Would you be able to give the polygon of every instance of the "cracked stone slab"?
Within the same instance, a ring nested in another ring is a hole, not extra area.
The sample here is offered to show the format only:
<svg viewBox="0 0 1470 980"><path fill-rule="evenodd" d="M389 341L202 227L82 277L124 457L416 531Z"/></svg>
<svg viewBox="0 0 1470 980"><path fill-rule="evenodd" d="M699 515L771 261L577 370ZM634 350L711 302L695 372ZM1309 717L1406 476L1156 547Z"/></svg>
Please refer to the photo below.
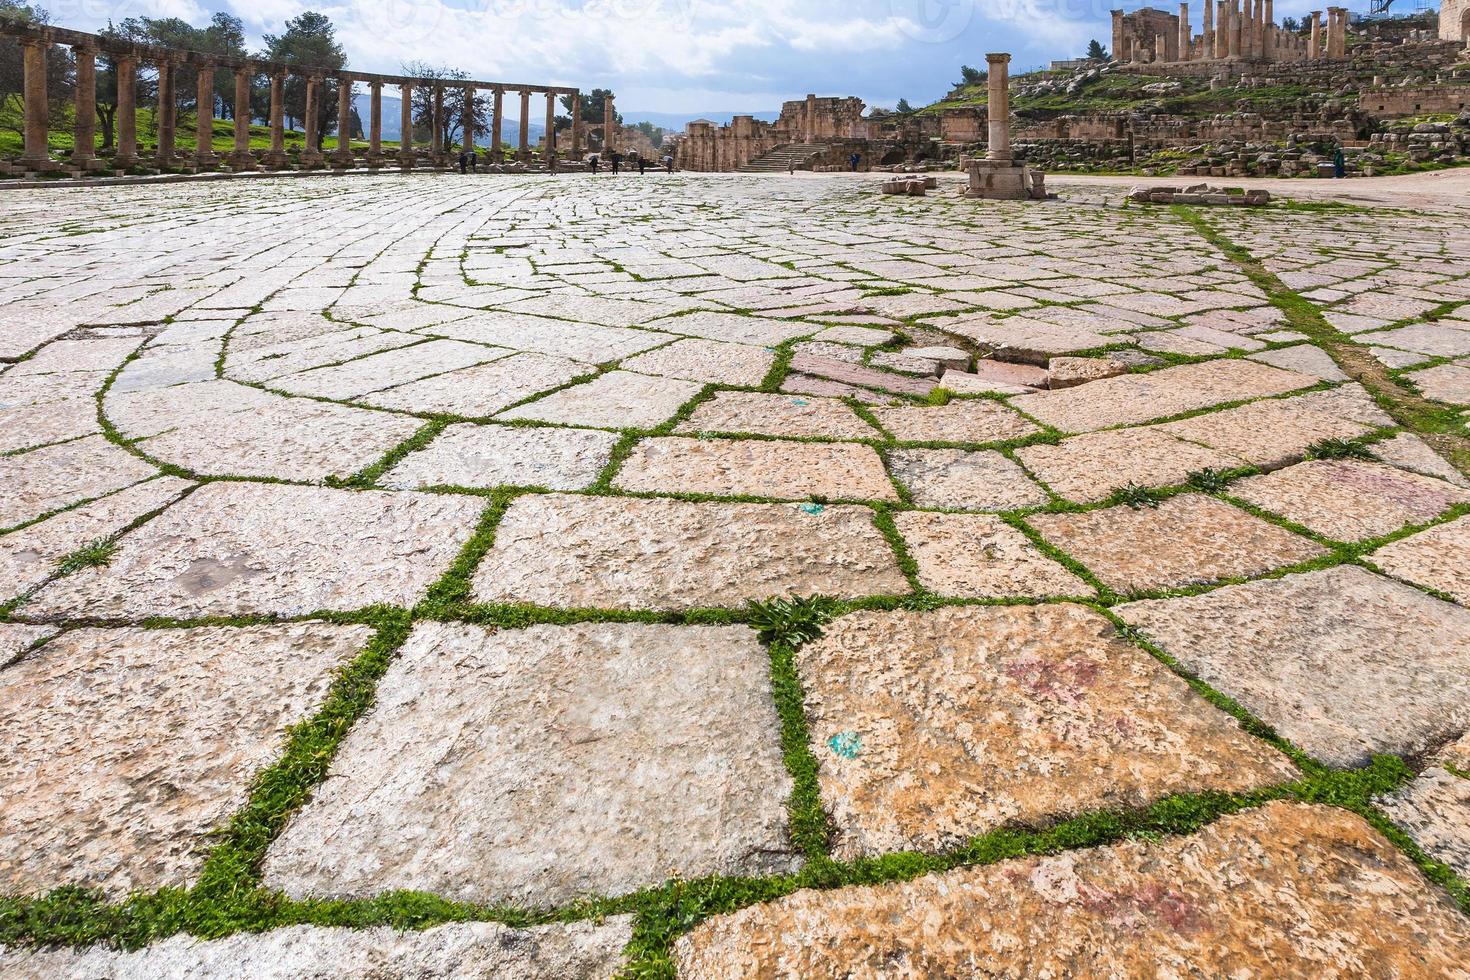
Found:
<svg viewBox="0 0 1470 980"><path fill-rule="evenodd" d="M335 399L353 399L369 393L431 376L508 356L510 350L450 340L434 340L416 345L374 354L338 365L314 369L271 381L270 387L289 393Z"/></svg>
<svg viewBox="0 0 1470 980"><path fill-rule="evenodd" d="M52 627L15 624L0 624L0 668L39 641L54 635L58 631Z"/></svg>
<svg viewBox="0 0 1470 980"><path fill-rule="evenodd" d="M678 976L690 980L746 976L832 978L888 976L901 963L906 977L973 976L979 963L992 975L1009 977L1136 976L1304 976L1341 979L1362 976L1458 976L1470 952L1470 920L1408 858L1355 813L1323 806L1277 802L1222 818L1192 836L1132 841L926 876L906 882L823 891L803 890L783 899L707 920L674 944Z"/></svg>
<svg viewBox="0 0 1470 980"><path fill-rule="evenodd" d="M1374 443L1372 449L1373 454L1381 461L1399 468L1439 478L1464 488L1470 488L1470 480L1441 456L1420 437L1406 432L1402 432L1392 438Z"/></svg>
<svg viewBox="0 0 1470 980"><path fill-rule="evenodd" d="M1470 515L1451 522L1431 528L1385 546L1368 556L1368 560L1389 575L1450 596L1462 604L1470 607Z"/></svg>
<svg viewBox="0 0 1470 980"><path fill-rule="evenodd" d="M760 386L775 359L775 354L771 349L740 344L698 339L684 339L665 347L642 354L623 362L622 368L646 374L677 378L704 383L714 383L742 386Z"/></svg>
<svg viewBox="0 0 1470 980"><path fill-rule="evenodd" d="M1378 805L1433 859L1450 866L1463 878L1470 877L1470 778L1456 775L1442 768L1432 767L1395 793L1377 800Z"/></svg>
<svg viewBox="0 0 1470 980"><path fill-rule="evenodd" d="M1332 539L1353 542L1379 537L1409 525L1432 521L1457 504L1470 502L1470 491L1440 480L1377 463L1354 460L1313 460L1271 473L1238 481L1231 486L1231 494Z"/></svg>
<svg viewBox="0 0 1470 980"><path fill-rule="evenodd" d="M656 427L675 415L682 406L702 390L702 385L684 380L654 377L618 370L601 375L590 381L567 388L499 415L504 420L533 420L568 425L615 429Z"/></svg>
<svg viewBox="0 0 1470 980"><path fill-rule="evenodd" d="M787 800L792 783L782 763L778 720L771 695L769 658L749 628L593 623L496 631L474 625L421 623L379 685L375 708L347 737L326 781L268 850L264 881L294 896L364 897L398 889L419 890L467 901L531 905L562 904L587 895L618 895L659 884L670 876L755 875L792 871L799 863L787 844Z"/></svg>
<svg viewBox="0 0 1470 980"><path fill-rule="evenodd" d="M594 372L591 366L565 358L529 353L520 353L504 358L393 387L361 397L362 404L409 412L450 414L468 417L487 417L542 392L560 387Z"/></svg>
<svg viewBox="0 0 1470 980"><path fill-rule="evenodd" d="M763 346L775 346L785 341L819 332L822 328L815 325L794 321L755 317L732 313L709 311L699 311L691 314L657 321L647 324L650 328L716 340Z"/></svg>
<svg viewBox="0 0 1470 980"><path fill-rule="evenodd" d="M63 884L99 889L116 899L132 891L191 885L202 867L209 832L245 803L253 777L274 762L284 746L286 728L318 710L338 669L366 645L373 632L368 627L299 623L279 626L220 627L180 630L84 629L66 633L0 673L0 692L8 709L0 720L0 736L10 748L0 759L0 780L8 789L0 801L0 890L7 894L41 894Z"/></svg>
<svg viewBox="0 0 1470 980"><path fill-rule="evenodd" d="M540 487L555 490L582 490L596 481L619 438L613 433L597 430L464 424L451 425L425 448L409 454L379 481L382 486L401 490L441 486L492 488L501 486Z"/></svg>
<svg viewBox="0 0 1470 980"><path fill-rule="evenodd" d="M1040 826L1093 810L1142 807L1169 793L1245 791L1297 778L1287 758L1243 733L1234 719L1210 705L1157 660L1120 639L1106 618L1080 605L948 608L930 612L860 612L841 618L798 654L811 741L824 801L840 834L833 856L844 861L891 851L951 849L1000 826Z"/></svg>
<svg viewBox="0 0 1470 980"><path fill-rule="evenodd" d="M1088 567L1108 588L1124 593L1209 584L1227 579L1251 577L1328 554L1324 547L1212 497L1186 493L1161 502L1155 507L1133 508L1125 505L1082 513L1036 514L1027 519L1050 543Z"/></svg>
<svg viewBox="0 0 1470 980"><path fill-rule="evenodd" d="M1208 469L1229 470L1241 466L1241 460L1225 452L1178 439L1157 428L1138 428L1089 433L1063 440L1060 444L1027 446L1016 450L1016 455L1030 472L1063 498L1083 504L1104 500L1117 490L1131 484L1152 488L1185 484L1190 474Z"/></svg>
<svg viewBox="0 0 1470 980"><path fill-rule="evenodd" d="M600 498L554 495L519 496L497 528L495 544L475 574L473 592L479 601L530 603L561 608L677 609L738 606L776 596L821 594L842 597L906 594L910 589L890 548L873 523L866 507L743 503L695 503L664 499Z"/></svg>
<svg viewBox="0 0 1470 980"><path fill-rule="evenodd" d="M1419 388L1422 394L1429 399L1454 405L1470 406L1470 367L1458 364L1444 364L1436 367L1411 373L1405 376L1410 381Z"/></svg>
<svg viewBox="0 0 1470 980"><path fill-rule="evenodd" d="M962 399L940 407L920 406L880 407L872 410L878 422L899 441L969 443L989 443L1018 438L1040 432L1040 428L1006 406L986 399Z"/></svg>
<svg viewBox="0 0 1470 980"><path fill-rule="evenodd" d="M812 498L899 501L878 454L871 446L855 444L809 443L769 440L704 439L671 437L641 440L630 454L613 482L616 487L628 491L658 493L673 490L688 493L798 500Z"/></svg>
<svg viewBox="0 0 1470 980"><path fill-rule="evenodd" d="M1046 424L1066 432L1085 432L1164 418L1228 402L1287 393L1318 384L1317 378L1246 360L1225 359L1097 380L1084 386L1017 396L1010 404Z"/></svg>
<svg viewBox="0 0 1470 980"><path fill-rule="evenodd" d="M1393 330L1361 334L1356 338L1359 342L1400 349L1437 357L1462 357L1470 354L1470 330L1421 322Z"/></svg>
<svg viewBox="0 0 1470 980"><path fill-rule="evenodd" d="M1095 591L1080 578L1041 552L1023 533L992 514L955 514L913 511L895 514L894 521L918 567L920 583L942 596L958 598L1042 598L1062 596L1092 596Z"/></svg>
<svg viewBox="0 0 1470 980"><path fill-rule="evenodd" d="M10 527L59 509L127 487L157 474L157 469L97 435L62 444L44 447L14 456L0 458L0 486L6 489L0 499L0 528Z"/></svg>
<svg viewBox="0 0 1470 980"><path fill-rule="evenodd" d="M1114 611L1215 688L1233 698L1307 752L1334 766L1362 766L1375 754L1417 755L1470 727L1470 648L1463 640L1470 632L1470 610L1431 597L1413 588L1353 566L1341 567L1228 587L1199 596L1142 601L1117 607Z"/></svg>
<svg viewBox="0 0 1470 980"><path fill-rule="evenodd" d="M631 939L632 915L519 929L492 922L455 923L415 932L399 932L384 926L363 929L291 926L262 933L241 932L223 939L201 940L181 933L136 951L123 952L100 946L83 950L7 951L0 947L0 972L20 980L149 980L202 977L218 980L294 980L340 976L387 978L493 977L499 980L541 980L550 976L567 980L611 980L624 967L623 949Z"/></svg>
<svg viewBox="0 0 1470 980"><path fill-rule="evenodd" d="M982 511L1002 511L1047 505L1050 495L1028 476L1023 469L999 452L955 449L918 448L890 450L888 454L894 477L909 489L913 503L918 507Z"/></svg>
<svg viewBox="0 0 1470 980"><path fill-rule="evenodd" d="M303 615L319 610L354 610L377 603L411 607L450 564L475 528L485 503L477 499L421 494L225 482L208 484L122 540L108 567L85 569L45 587L24 607L26 618L77 617L140 618L150 616L194 617L253 614Z"/></svg>
<svg viewBox="0 0 1470 980"><path fill-rule="evenodd" d="M1158 426L1157 431L1219 450L1260 467L1280 467L1300 459L1313 444L1330 439L1354 439L1372 432L1375 425L1342 413L1342 406L1318 396L1334 393L1318 392L1290 398L1266 400Z"/></svg>
<svg viewBox="0 0 1470 980"><path fill-rule="evenodd" d="M11 599L41 584L59 572L58 565L63 558L89 545L112 538L133 521L172 502L194 483L173 477L160 477L146 481L49 518L21 530L0 537L0 596Z"/></svg>
<svg viewBox="0 0 1470 980"><path fill-rule="evenodd" d="M629 357L677 339L671 334L648 330L638 330L571 322L527 315L493 312L477 314L467 319L437 326L427 332L468 341L598 364Z"/></svg>
<svg viewBox="0 0 1470 980"><path fill-rule="evenodd" d="M78 397L0 409L0 453L29 448L76 438L100 432L96 404L92 399Z"/></svg>
<svg viewBox="0 0 1470 980"><path fill-rule="evenodd" d="M1337 382L1349 381L1349 377L1325 350L1310 344L1303 344L1249 355L1247 359L1312 376L1324 381Z"/></svg>
<svg viewBox="0 0 1470 980"><path fill-rule="evenodd" d="M697 434L703 432L745 433L783 437L817 437L844 440L865 440L882 438L880 434L849 407L837 399L796 395L722 391L698 405L688 419L674 430L680 434Z"/></svg>

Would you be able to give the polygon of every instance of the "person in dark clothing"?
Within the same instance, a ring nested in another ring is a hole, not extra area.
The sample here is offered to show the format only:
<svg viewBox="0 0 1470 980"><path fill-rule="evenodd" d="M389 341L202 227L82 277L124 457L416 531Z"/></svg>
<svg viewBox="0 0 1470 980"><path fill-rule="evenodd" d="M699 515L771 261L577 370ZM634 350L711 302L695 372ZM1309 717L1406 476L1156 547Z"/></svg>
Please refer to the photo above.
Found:
<svg viewBox="0 0 1470 980"><path fill-rule="evenodd" d="M599 172L600 159L598 155L594 154L589 159L589 164L591 173L595 174Z"/></svg>
<svg viewBox="0 0 1470 980"><path fill-rule="evenodd" d="M672 174L674 171L674 157L671 155L664 155L663 162L667 173Z"/></svg>
<svg viewBox="0 0 1470 980"><path fill-rule="evenodd" d="M645 175L646 162L641 153L636 155L638 169L640 176Z"/></svg>
<svg viewBox="0 0 1470 980"><path fill-rule="evenodd" d="M615 175L620 173L620 169L623 158L622 154L616 151L611 154L612 169L611 173Z"/></svg>
<svg viewBox="0 0 1470 980"><path fill-rule="evenodd" d="M468 168L467 155L463 152L461 152L458 157L458 164L461 175L467 174Z"/></svg>
<svg viewBox="0 0 1470 980"><path fill-rule="evenodd" d="M1334 175L1336 179L1341 179L1345 177L1345 158L1341 147L1336 149L1333 159Z"/></svg>
<svg viewBox="0 0 1470 980"><path fill-rule="evenodd" d="M467 155L470 168L472 172L478 173L478 166L479 156L478 152L468 152Z"/></svg>
<svg viewBox="0 0 1470 980"><path fill-rule="evenodd" d="M849 159L850 167L852 172L857 172L861 161L861 157L859 153L855 152L850 155Z"/></svg>

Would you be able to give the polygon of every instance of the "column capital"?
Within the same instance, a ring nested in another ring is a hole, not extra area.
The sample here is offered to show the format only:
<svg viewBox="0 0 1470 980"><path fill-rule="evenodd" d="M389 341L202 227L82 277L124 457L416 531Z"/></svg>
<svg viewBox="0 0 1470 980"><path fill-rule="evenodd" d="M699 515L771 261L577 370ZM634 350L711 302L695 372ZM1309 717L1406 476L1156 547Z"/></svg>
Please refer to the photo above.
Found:
<svg viewBox="0 0 1470 980"><path fill-rule="evenodd" d="M986 59L988 64L1008 64L1012 57L1010 53L986 53Z"/></svg>

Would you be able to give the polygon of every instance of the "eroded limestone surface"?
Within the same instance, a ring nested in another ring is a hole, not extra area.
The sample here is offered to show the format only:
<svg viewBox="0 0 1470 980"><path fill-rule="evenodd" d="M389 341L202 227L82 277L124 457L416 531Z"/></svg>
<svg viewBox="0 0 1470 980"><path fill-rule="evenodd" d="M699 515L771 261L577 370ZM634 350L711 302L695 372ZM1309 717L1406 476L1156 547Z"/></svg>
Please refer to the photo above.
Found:
<svg viewBox="0 0 1470 980"><path fill-rule="evenodd" d="M638 492L677 492L732 496L750 496L798 500L814 497L828 499L899 500L877 452L869 446L853 444L809 443L768 440L700 439L674 437L642 440L625 461L614 482L618 488Z"/></svg>
<svg viewBox="0 0 1470 980"><path fill-rule="evenodd" d="M420 623L379 687L376 707L349 735L326 782L271 848L266 865L266 882L293 895L367 896L397 889L421 890L469 901L556 905L584 895L618 894L657 884L672 875L765 874L795 867L785 838L790 780L782 764L766 654L749 628L595 624L497 632L471 625Z"/></svg>
<svg viewBox="0 0 1470 980"><path fill-rule="evenodd" d="M40 894L64 884L102 889L111 896L191 883L202 865L207 833L245 803L252 778L280 756L286 727L313 714L338 670L364 646L373 633L366 627L304 623L291 625L177 630L84 629L66 633L0 673L0 700L8 707L0 721L0 741L9 746L0 763L0 890L8 894Z"/></svg>
<svg viewBox="0 0 1470 980"><path fill-rule="evenodd" d="M678 379L648 376L626 371L613 371L587 382L569 387L500 414L499 418L509 420L534 420L568 425L615 429L624 428L650 428L665 422L702 389L698 383Z"/></svg>
<svg viewBox="0 0 1470 980"><path fill-rule="evenodd" d="M1116 608L1116 612L1217 689L1231 696L1307 752L1335 766L1363 766L1374 753L1416 754L1470 727L1470 632L1470 611L1356 567L1342 567L1224 588L1198 596L1137 602Z"/></svg>
<svg viewBox="0 0 1470 980"><path fill-rule="evenodd" d="M545 495L517 497L497 529L495 545L475 573L474 595L485 602L522 602L566 608L670 609L743 605L749 600L776 596L820 594L843 597L901 594L910 590L887 543L873 525L871 511L861 506L695 503L672 500Z"/></svg>
<svg viewBox="0 0 1470 980"><path fill-rule="evenodd" d="M912 976L970 976L980 969L1005 977L1203 975L1348 977L1379 976L1463 977L1470 952L1470 922L1412 863L1360 817L1339 809L1281 802L1219 820L1194 836L1125 843L950 872L900 883L823 892L808 891L707 921L675 944L678 974L687 980L741 976L839 978L886 975L897 962Z"/></svg>
<svg viewBox="0 0 1470 980"><path fill-rule="evenodd" d="M65 507L127 487L158 473L154 467L110 443L100 435L42 448L14 456L0 457L0 486L6 489L0 497L0 529L11 527Z"/></svg>
<svg viewBox="0 0 1470 980"><path fill-rule="evenodd" d="M1470 515L1452 522L1431 528L1385 546L1372 554L1369 559L1374 565L1393 576L1423 587L1431 588L1448 595L1465 605L1470 606Z"/></svg>
<svg viewBox="0 0 1470 980"><path fill-rule="evenodd" d="M379 481L385 487L404 489L445 486L492 488L500 486L541 487L556 490L581 490L594 483L608 460L618 436L606 431L547 427L527 428L493 425L460 424L449 427L426 447L407 456Z"/></svg>
<svg viewBox="0 0 1470 980"><path fill-rule="evenodd" d="M542 980L551 976L568 980L611 980L623 966L622 950L631 936L632 916L623 915L597 922L586 921L518 929L495 923L456 923L416 932L399 932L383 926L364 930L296 925L259 934L241 933L219 940L202 941L186 935L174 936L134 952L118 952L101 946L79 951L0 951L0 972L20 980L148 980L205 977L215 980L298 980L303 977L370 977L383 980L446 980L457 977L481 977L508 980Z"/></svg>
<svg viewBox="0 0 1470 980"><path fill-rule="evenodd" d="M1232 494L1335 540L1353 542L1390 534L1404 526L1432 521L1456 504L1470 502L1470 491L1436 479L1381 464L1354 460L1312 460L1276 472L1239 481L1230 488Z"/></svg>
<svg viewBox="0 0 1470 980"><path fill-rule="evenodd" d="M774 436L819 437L850 440L876 439L880 435L850 408L838 400L829 398L742 392L718 392L710 399L699 404L689 418L675 430L680 433L725 432Z"/></svg>
<svg viewBox="0 0 1470 980"><path fill-rule="evenodd" d="M1107 619L1083 606L954 608L928 612L859 612L840 619L797 656L823 797L839 832L836 855L848 859L898 850L951 848L1000 826L1042 824L1097 809L1142 806L1170 792L1245 790L1294 778L1296 770L1279 754L1241 732L1236 721L1208 704L1150 655L1119 640Z"/></svg>
<svg viewBox="0 0 1470 980"><path fill-rule="evenodd" d="M1406 830L1431 858L1449 865L1462 877L1470 876L1470 776L1463 771L1459 775L1434 766L1396 793L1379 800L1379 804L1394 822Z"/></svg>
<svg viewBox="0 0 1470 980"><path fill-rule="evenodd" d="M1051 498L1022 468L998 452L937 448L891 450L888 455L894 477L909 490L914 504L919 507L961 510L1002 511L1047 505Z"/></svg>
<svg viewBox="0 0 1470 980"><path fill-rule="evenodd" d="M1023 533L993 515L908 512L895 515L896 525L917 565L919 579L926 587L943 596L962 598L1037 598L1092 595L1094 591L1086 582L1040 551Z"/></svg>

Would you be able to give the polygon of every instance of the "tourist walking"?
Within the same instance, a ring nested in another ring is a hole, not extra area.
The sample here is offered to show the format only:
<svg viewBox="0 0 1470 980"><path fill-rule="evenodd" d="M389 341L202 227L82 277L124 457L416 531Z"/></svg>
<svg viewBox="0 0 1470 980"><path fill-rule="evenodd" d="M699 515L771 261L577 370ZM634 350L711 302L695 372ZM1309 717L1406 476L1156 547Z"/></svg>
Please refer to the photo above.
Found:
<svg viewBox="0 0 1470 980"><path fill-rule="evenodd" d="M645 175L646 162L640 153L636 154L636 158L638 169L640 176Z"/></svg>
<svg viewBox="0 0 1470 980"><path fill-rule="evenodd" d="M610 156L612 167L611 172L615 175L620 173L621 164L624 158L622 154L614 150Z"/></svg>
<svg viewBox="0 0 1470 980"><path fill-rule="evenodd" d="M674 171L674 157L667 153L663 158L663 163L668 174L672 174Z"/></svg>
<svg viewBox="0 0 1470 980"><path fill-rule="evenodd" d="M1345 177L1346 170L1345 165L1345 157L1342 148L1339 146L1335 151L1333 159L1334 175L1336 179L1341 179Z"/></svg>
<svg viewBox="0 0 1470 980"><path fill-rule="evenodd" d="M849 159L850 167L852 172L857 172L861 161L861 157L859 153L855 152L850 155Z"/></svg>
<svg viewBox="0 0 1470 980"><path fill-rule="evenodd" d="M462 151L458 156L458 164L460 172L463 175L468 173L468 168L467 155Z"/></svg>
<svg viewBox="0 0 1470 980"><path fill-rule="evenodd" d="M591 173L595 174L599 172L600 157L596 154L590 156L588 161Z"/></svg>

